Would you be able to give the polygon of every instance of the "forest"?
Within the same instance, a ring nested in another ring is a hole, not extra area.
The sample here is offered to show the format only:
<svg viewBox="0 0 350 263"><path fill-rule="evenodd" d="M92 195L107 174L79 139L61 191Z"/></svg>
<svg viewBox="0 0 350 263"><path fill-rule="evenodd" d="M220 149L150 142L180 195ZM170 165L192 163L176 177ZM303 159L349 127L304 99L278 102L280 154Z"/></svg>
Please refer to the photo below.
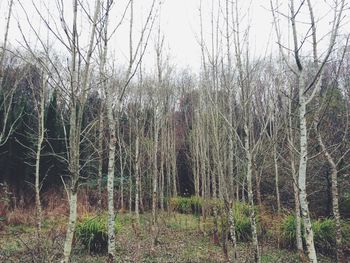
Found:
<svg viewBox="0 0 350 263"><path fill-rule="evenodd" d="M272 21L269 43L258 43L259 52L253 49L250 10L252 1L236 0L198 0L197 20L200 28L195 32L200 59L198 70L176 65L166 44L167 34L161 25L163 0L145 0L141 19L138 10L142 1L84 0L50 0L32 1L9 0L1 2L1 16L0 86L0 262L109 262L311 262L350 262L350 56L348 22L349 3L345 0L261 0ZM118 33L128 43L122 59L115 56L113 38L119 38ZM21 41L11 41L14 30Z"/></svg>

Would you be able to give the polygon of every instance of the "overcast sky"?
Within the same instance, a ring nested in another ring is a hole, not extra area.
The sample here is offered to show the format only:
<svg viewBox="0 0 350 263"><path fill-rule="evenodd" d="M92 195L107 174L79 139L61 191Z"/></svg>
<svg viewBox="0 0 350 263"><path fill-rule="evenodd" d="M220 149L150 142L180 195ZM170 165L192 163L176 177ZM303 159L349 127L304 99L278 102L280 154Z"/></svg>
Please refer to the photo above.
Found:
<svg viewBox="0 0 350 263"><path fill-rule="evenodd" d="M161 30L164 34L166 51L170 53L171 62L181 67L190 67L197 71L200 65L200 48L197 40L200 32L199 19L199 12L200 0L164 0L160 10L160 20ZM266 49L270 52L277 51L275 35L272 29L272 19L269 0L241 0L240 16L244 16L249 5L250 7L249 16L245 16L245 22L242 22L242 29L246 26L249 18L250 30L250 41L251 53L255 56L259 56L265 53ZM33 6L33 2L53 26L55 21L60 28L56 6L56 0L21 0L22 5L27 13L29 20L37 31L43 36L47 36L47 30L44 24L40 22L39 17ZM35 35L29 26L28 20L18 0L14 0L14 16L11 22L9 41L11 45L17 47L23 43L23 39L20 33L18 25L20 25L27 39L33 46L38 45ZM110 45L110 53L115 56L117 63L127 63L128 45L128 13L123 24L112 38ZM318 32L320 37L328 32L331 15L329 6L325 0L314 0L314 9L319 30ZM135 0L135 42L141 24L145 21L152 0ZM208 43L210 36L210 17L212 5L217 12L219 0L202 0L202 8L205 35ZM116 0L111 15L110 29L117 24L125 7L127 0ZM3 40L8 0L0 0L1 24L0 35ZM152 36L149 46L148 53L146 57L146 64L154 65L154 42L156 38ZM80 32L82 41L88 37L89 28L85 27L88 23L84 20L80 20ZM68 22L72 18L71 0L63 0L65 7L65 16ZM281 24L284 41L288 40L287 20L281 16ZM306 29L306 16L307 10L306 5L301 14L299 27ZM64 48L50 34L50 40L56 50L60 50L64 55ZM280 0L282 12L288 13L287 0ZM84 5L89 9L93 9L93 0L83 0ZM52 14L51 18L44 12L46 5ZM223 23L222 13L219 17ZM223 7L226 1L221 0ZM327 38L322 40L325 44ZM297 5L300 0L295 0ZM155 29L159 26L156 22Z"/></svg>

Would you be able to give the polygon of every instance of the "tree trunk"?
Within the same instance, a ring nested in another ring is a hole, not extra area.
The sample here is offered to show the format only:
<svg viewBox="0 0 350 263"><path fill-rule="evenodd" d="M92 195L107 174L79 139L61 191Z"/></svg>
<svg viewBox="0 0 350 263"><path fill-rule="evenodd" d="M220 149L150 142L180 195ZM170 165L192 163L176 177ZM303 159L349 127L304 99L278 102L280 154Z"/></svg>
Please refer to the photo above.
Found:
<svg viewBox="0 0 350 263"><path fill-rule="evenodd" d="M132 177L132 169L133 163L132 152L132 148L131 131L131 126L129 129L129 212L131 215L132 211L132 186L133 182ZM136 172L135 174L135 179L136 177ZM136 164L136 160L135 158L135 162ZM136 150L135 153L136 155Z"/></svg>
<svg viewBox="0 0 350 263"><path fill-rule="evenodd" d="M74 189L70 191L69 200L69 219L64 246L64 256L63 263L68 263L70 262L70 258L72 247L73 240L75 229L77 217L77 193L75 189Z"/></svg>
<svg viewBox="0 0 350 263"><path fill-rule="evenodd" d="M306 184L307 158L308 151L307 146L308 141L307 134L306 111L306 104L303 86L303 82L299 86L299 116L300 138L300 154L299 173L298 184L300 189L299 194L301 210L301 214L303 219L305 231L305 238L307 250L309 261L313 263L317 263L317 259L316 252L314 244L314 236L312 228L307 199Z"/></svg>
<svg viewBox="0 0 350 263"><path fill-rule="evenodd" d="M115 161L116 140L115 133L116 133L115 126L115 120L113 115L112 102L112 98L108 91L106 93L107 105L107 113L109 132L109 152L107 181L108 203L108 256L110 262L115 262L115 223L114 202L114 183ZM108 90L108 86L106 90Z"/></svg>
<svg viewBox="0 0 350 263"><path fill-rule="evenodd" d="M230 235L232 243L232 248L233 246L232 253L233 254L232 261L233 263L237 262L237 241L235 229L235 224L233 210L233 205L231 201L229 204L229 212L228 217L229 215L229 221Z"/></svg>
<svg viewBox="0 0 350 263"><path fill-rule="evenodd" d="M40 163L42 144L44 139L45 131L44 125L45 105L45 95L46 81L42 81L41 85L42 85L40 93L40 100L37 104L38 118L38 135L36 155L35 168L35 196L36 212L37 228L37 232L38 242L40 239L42 220L42 210L40 196L40 191L41 187L40 182Z"/></svg>
<svg viewBox="0 0 350 263"><path fill-rule="evenodd" d="M136 219L138 224L140 224L139 210L139 189L140 184L139 165L139 133L138 120L136 120L136 131L135 150L135 213Z"/></svg>
<svg viewBox="0 0 350 263"><path fill-rule="evenodd" d="M152 203L152 250L153 250L157 242L157 231L158 233L157 227L158 229L157 222L157 210L158 198L157 194L158 178L158 167L157 163L158 143L158 121L156 115L156 109L154 113L155 114L154 121L154 139L153 160L153 171L152 176L153 178Z"/></svg>
<svg viewBox="0 0 350 263"><path fill-rule="evenodd" d="M262 205L261 188L261 181L262 175L261 177L262 169L263 169L261 166L259 173L257 170L256 173L256 196L258 205L261 209Z"/></svg>
<svg viewBox="0 0 350 263"><path fill-rule="evenodd" d="M316 129L317 137L319 143L331 168L331 183L332 203L332 207L336 228L336 250L337 262L345 262L342 246L342 236L340 218L339 206L338 187L338 171L337 166L333 159L333 158L323 142L320 132Z"/></svg>
<svg viewBox="0 0 350 263"><path fill-rule="evenodd" d="M98 160L98 175L97 179L98 193L98 199L97 204L99 212L100 211L102 211L102 191L101 193L102 185L102 179L103 159L103 118L102 101L101 103L99 121L99 126L98 145L98 151L99 155Z"/></svg>
<svg viewBox="0 0 350 263"><path fill-rule="evenodd" d="M121 183L120 189L120 193L121 211L124 212L125 210L124 191L124 165L126 165L123 159L124 159L123 154L123 141L122 135L120 132L121 127L119 127L118 132L119 150L119 154L120 172L120 185Z"/></svg>
<svg viewBox="0 0 350 263"><path fill-rule="evenodd" d="M176 197L178 193L177 192L177 162L176 145L176 127L174 123L173 126L173 131L172 138L173 136L172 153L172 166L173 190L173 196Z"/></svg>
<svg viewBox="0 0 350 263"><path fill-rule="evenodd" d="M160 181L159 186L160 204L160 208L163 213L164 209L164 189L165 181L164 183L165 177L164 173L165 161L165 153L166 149L165 144L165 140L166 136L164 135L165 131L165 129L164 127L161 131L161 135L160 158Z"/></svg>
<svg viewBox="0 0 350 263"><path fill-rule="evenodd" d="M40 164L41 150L42 144L44 137L44 128L41 126L45 123L42 122L39 126L39 135L38 139L36 155L35 172L35 198L36 210L37 230L37 234L39 238L41 231L42 211L40 197Z"/></svg>
<svg viewBox="0 0 350 263"><path fill-rule="evenodd" d="M290 146L289 147L289 152L291 168L293 184L293 189L295 204L296 227L296 243L299 256L300 260L304 262L304 250L302 241L301 224L301 218L300 203L299 196L298 177L295 164L294 146L295 148L294 139L293 129L292 114L292 100L289 100L288 107L288 121L289 125L288 132L288 138ZM293 92L292 88L290 91L290 96L292 96Z"/></svg>
<svg viewBox="0 0 350 263"><path fill-rule="evenodd" d="M274 160L275 178L275 189L276 193L277 209L279 216L281 212L280 194L279 187L279 177L278 162L277 151L277 147L275 144L274 149ZM277 143L276 141L275 143Z"/></svg>
<svg viewBox="0 0 350 263"><path fill-rule="evenodd" d="M250 214L250 221L252 229L252 236L254 251L254 262L259 263L261 262L259 245L258 242L257 226L256 221L256 216L255 212L253 195L252 182L252 157L249 148L248 130L246 130L247 134L246 141L247 161L247 178L248 194L248 198Z"/></svg>

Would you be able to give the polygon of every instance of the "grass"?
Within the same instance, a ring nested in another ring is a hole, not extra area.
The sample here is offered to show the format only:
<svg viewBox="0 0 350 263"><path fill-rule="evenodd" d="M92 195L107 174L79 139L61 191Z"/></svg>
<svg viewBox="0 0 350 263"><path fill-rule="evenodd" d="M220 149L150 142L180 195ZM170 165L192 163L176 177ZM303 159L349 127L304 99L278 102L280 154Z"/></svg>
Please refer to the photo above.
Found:
<svg viewBox="0 0 350 263"><path fill-rule="evenodd" d="M211 232L213 225L213 218L208 216L206 220L197 215L178 213L169 213L164 212L159 214L158 220L159 224L159 242L155 249L151 250L150 226L151 218L149 213L141 214L141 224L138 235L135 231L135 219L133 214L117 214L116 254L119 262L195 262L227 262L221 247L213 243ZM7 225L0 235L0 262L33 262L33 253L37 248L35 240L35 227L31 225L23 225ZM35 262L58 262L62 255L65 230L66 216L62 215L45 219L43 225L43 237L41 241L41 258ZM261 242L262 262L281 262L285 263L298 262L296 252L286 249L278 249L275 243ZM107 262L106 252L98 254L89 252L76 237L72 257L72 263L90 262L92 263ZM249 262L252 257L252 248L250 242L239 242L238 247L239 262ZM90 230L97 226L91 227L91 219L98 219L97 225L105 231L105 214L98 217L94 213L79 217L80 224L86 224ZM322 257L319 262L332 262L328 257ZM229 257L233 256L231 246L228 241ZM244 209L237 208L245 214Z"/></svg>

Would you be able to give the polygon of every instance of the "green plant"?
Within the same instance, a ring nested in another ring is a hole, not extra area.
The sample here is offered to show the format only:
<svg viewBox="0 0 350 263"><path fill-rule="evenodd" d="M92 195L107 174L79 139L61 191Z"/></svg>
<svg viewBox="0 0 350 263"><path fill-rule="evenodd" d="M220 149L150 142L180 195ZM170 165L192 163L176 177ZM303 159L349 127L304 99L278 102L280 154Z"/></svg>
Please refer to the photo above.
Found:
<svg viewBox="0 0 350 263"><path fill-rule="evenodd" d="M349 248L350 250L350 220L345 220L341 222L342 233L343 237L343 242L344 246Z"/></svg>
<svg viewBox="0 0 350 263"><path fill-rule="evenodd" d="M328 254L334 252L335 242L335 233L336 235L335 227L335 223L333 219L320 219L313 222L312 223L312 227L314 234L315 245L318 250Z"/></svg>
<svg viewBox="0 0 350 263"><path fill-rule="evenodd" d="M236 236L239 241L247 241L251 240L251 225L249 215L249 205L245 203L235 202L233 212L234 216L234 220L236 232Z"/></svg>
<svg viewBox="0 0 350 263"><path fill-rule="evenodd" d="M78 223L75 233L77 239L83 246L88 252L99 253L104 253L107 249L108 242L107 221L107 215L98 215L93 217L89 216L82 219L82 221ZM115 226L116 232L120 230L122 226L119 220L115 219Z"/></svg>
<svg viewBox="0 0 350 263"><path fill-rule="evenodd" d="M289 214L291 215L286 216L282 222L281 227L282 243L283 241L284 245L290 248L295 248L296 236L296 219L294 214Z"/></svg>
<svg viewBox="0 0 350 263"><path fill-rule="evenodd" d="M203 199L200 197L193 196L191 197L174 197L170 199L170 205L173 211L186 214L193 213L197 213L201 210L203 202Z"/></svg>
<svg viewBox="0 0 350 263"><path fill-rule="evenodd" d="M224 213L224 202L219 199L209 199L205 200L200 197L193 196L191 197L175 197L170 199L170 203L172 210L184 214L191 214L189 213L197 214L202 208L204 204L207 210L212 210L215 206L218 213ZM237 239L240 241L247 241L251 240L251 225L249 217L250 210L249 209L249 205L245 203L236 202L234 205L233 210L236 232ZM258 213L257 208L254 208L257 215Z"/></svg>
<svg viewBox="0 0 350 263"><path fill-rule="evenodd" d="M341 214L345 217L350 217L350 192L348 189L344 194L340 200L340 202L339 206Z"/></svg>
<svg viewBox="0 0 350 263"><path fill-rule="evenodd" d="M320 252L328 254L334 252L335 240L335 223L333 219L319 219L312 222L312 227L314 234L314 240L316 249ZM296 238L296 218L294 214L286 216L282 223L281 228L282 238L283 244L291 248L295 248ZM303 242L305 245L305 241L303 228L304 228L302 223L302 236Z"/></svg>

